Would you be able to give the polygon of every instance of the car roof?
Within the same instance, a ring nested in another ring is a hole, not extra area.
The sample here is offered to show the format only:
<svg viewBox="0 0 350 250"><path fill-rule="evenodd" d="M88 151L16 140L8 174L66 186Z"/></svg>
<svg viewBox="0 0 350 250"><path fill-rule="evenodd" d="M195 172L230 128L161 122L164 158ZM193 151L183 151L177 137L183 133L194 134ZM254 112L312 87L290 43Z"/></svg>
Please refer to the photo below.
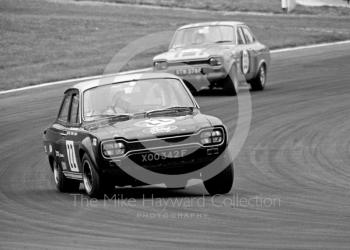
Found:
<svg viewBox="0 0 350 250"><path fill-rule="evenodd" d="M125 72L127 73L118 73L120 74L102 76L99 78L91 80L83 81L76 84L70 88L65 91L67 91L71 89L77 89L80 91L78 92L83 92L88 89L94 88L100 86L117 83L137 80L158 79L167 78L180 79L180 78L174 75L167 73L155 73L151 72L139 73L129 73Z"/></svg>
<svg viewBox="0 0 350 250"><path fill-rule="evenodd" d="M243 22L233 21L217 21L215 22L209 22L195 23L182 26L179 28L178 29L178 30L183 29L197 27L203 26L220 25L227 25L231 26L244 25L244 23Z"/></svg>

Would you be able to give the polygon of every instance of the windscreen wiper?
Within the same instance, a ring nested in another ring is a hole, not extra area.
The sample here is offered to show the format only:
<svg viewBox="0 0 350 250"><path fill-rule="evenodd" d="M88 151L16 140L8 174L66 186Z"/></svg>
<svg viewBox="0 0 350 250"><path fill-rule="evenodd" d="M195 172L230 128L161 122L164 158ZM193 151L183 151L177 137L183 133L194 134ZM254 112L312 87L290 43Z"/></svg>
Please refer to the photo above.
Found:
<svg viewBox="0 0 350 250"><path fill-rule="evenodd" d="M227 40L220 40L215 42L216 43L222 43L231 42L233 41Z"/></svg>
<svg viewBox="0 0 350 250"><path fill-rule="evenodd" d="M193 112L193 111L195 107L179 106L175 106L171 107L159 109L152 110L145 112L145 116L148 117L154 114L164 113L175 112Z"/></svg>
<svg viewBox="0 0 350 250"><path fill-rule="evenodd" d="M127 120L131 119L132 115L128 113L124 113L122 114L102 114L87 116L87 118L91 118L96 117L104 119L111 119L115 120L113 119L120 120Z"/></svg>

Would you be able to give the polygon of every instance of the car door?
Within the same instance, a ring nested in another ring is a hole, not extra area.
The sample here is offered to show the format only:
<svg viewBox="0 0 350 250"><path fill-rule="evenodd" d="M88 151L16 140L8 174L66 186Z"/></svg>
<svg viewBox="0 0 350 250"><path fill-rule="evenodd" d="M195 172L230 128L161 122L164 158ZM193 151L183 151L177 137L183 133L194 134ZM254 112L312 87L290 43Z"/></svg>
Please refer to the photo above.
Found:
<svg viewBox="0 0 350 250"><path fill-rule="evenodd" d="M251 54L252 61L251 62L251 76L249 77L255 77L258 71L259 61L261 52L263 48L260 45L249 28L246 26L242 26L242 30L246 40L247 48Z"/></svg>
<svg viewBox="0 0 350 250"><path fill-rule="evenodd" d="M67 171L66 156L65 142L67 134L67 127L69 111L70 106L71 102L71 94L70 92L66 92L62 101L60 109L57 118L55 122L52 126L49 132L53 135L50 137L54 138L53 147L53 153L57 162L62 166L62 171Z"/></svg>
<svg viewBox="0 0 350 250"><path fill-rule="evenodd" d="M75 179L81 179L81 162L79 158L79 147L81 139L80 126L81 126L79 110L79 94L78 90L71 90L71 101L68 114L68 118L66 126L66 133L62 147L63 146L65 153L65 158L67 165L67 170L71 173L67 173L67 177L68 176Z"/></svg>
<svg viewBox="0 0 350 250"><path fill-rule="evenodd" d="M246 78L248 80L252 79L255 76L254 71L254 66L255 56L252 44L250 40L248 40L244 34L243 27L245 26L238 26L237 29L237 42L239 47L241 51L242 57L241 59L242 71Z"/></svg>

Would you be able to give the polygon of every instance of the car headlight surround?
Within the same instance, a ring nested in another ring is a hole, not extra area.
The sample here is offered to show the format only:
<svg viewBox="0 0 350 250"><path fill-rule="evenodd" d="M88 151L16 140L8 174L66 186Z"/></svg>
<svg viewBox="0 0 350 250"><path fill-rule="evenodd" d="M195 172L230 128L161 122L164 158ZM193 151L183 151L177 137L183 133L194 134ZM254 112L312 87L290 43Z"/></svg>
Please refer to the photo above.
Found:
<svg viewBox="0 0 350 250"><path fill-rule="evenodd" d="M218 57L212 57L208 60L210 61L208 61L211 66L221 66L222 64L222 58Z"/></svg>
<svg viewBox="0 0 350 250"><path fill-rule="evenodd" d="M201 144L205 146L212 145L216 145L221 144L224 140L224 134L222 129L215 129L211 130L207 130L200 133L200 138Z"/></svg>
<svg viewBox="0 0 350 250"><path fill-rule="evenodd" d="M155 61L154 64L155 69L160 70L166 70L168 67L168 62L166 61Z"/></svg>
<svg viewBox="0 0 350 250"><path fill-rule="evenodd" d="M117 157L124 155L126 151L125 145L123 142L119 141L108 141L101 144L103 156L108 158Z"/></svg>

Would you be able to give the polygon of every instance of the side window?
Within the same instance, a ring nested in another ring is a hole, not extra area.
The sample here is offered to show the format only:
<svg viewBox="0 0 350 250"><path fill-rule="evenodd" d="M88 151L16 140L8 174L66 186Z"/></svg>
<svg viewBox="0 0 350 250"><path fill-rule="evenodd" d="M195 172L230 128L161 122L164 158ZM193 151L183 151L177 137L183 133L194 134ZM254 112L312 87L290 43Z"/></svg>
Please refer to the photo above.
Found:
<svg viewBox="0 0 350 250"><path fill-rule="evenodd" d="M79 99L78 94L74 93L72 96L72 102L71 106L70 117L69 122L72 124L78 124L79 122Z"/></svg>
<svg viewBox="0 0 350 250"><path fill-rule="evenodd" d="M70 94L66 94L62 102L62 104L59 112L58 119L60 121L66 123L68 120L69 107L70 105L71 96Z"/></svg>
<svg viewBox="0 0 350 250"><path fill-rule="evenodd" d="M241 45L246 43L244 39L244 36L241 28L239 27L237 31L238 31L238 44Z"/></svg>
<svg viewBox="0 0 350 250"><path fill-rule="evenodd" d="M254 37L248 28L244 27L243 30L244 35L247 42L247 43L251 43L255 42L255 38Z"/></svg>

